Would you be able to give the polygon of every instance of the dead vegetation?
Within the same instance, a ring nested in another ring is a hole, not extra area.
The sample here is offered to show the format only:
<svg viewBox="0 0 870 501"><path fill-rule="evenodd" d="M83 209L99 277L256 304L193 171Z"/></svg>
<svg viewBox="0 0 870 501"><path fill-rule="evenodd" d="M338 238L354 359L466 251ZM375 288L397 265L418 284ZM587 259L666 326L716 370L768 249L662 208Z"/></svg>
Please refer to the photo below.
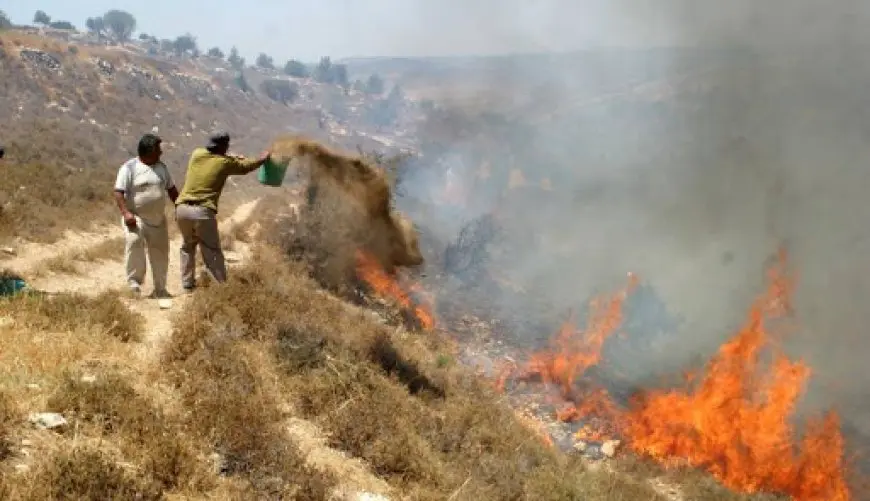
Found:
<svg viewBox="0 0 870 501"><path fill-rule="evenodd" d="M62 332L80 329L93 329L114 337L122 341L140 341L144 319L140 315L129 310L121 301L117 292L108 291L93 297L81 294L69 294L49 295L38 293L19 294L10 299L0 300L0 313L10 317L21 327L35 330L51 332Z"/></svg>
<svg viewBox="0 0 870 501"><path fill-rule="evenodd" d="M579 461L563 458L527 431L484 382L458 368L438 363L448 344L389 328L319 292L301 269L290 267L279 257L265 251L256 262L234 274L227 286L208 288L190 302L188 314L177 325L163 362L195 415L211 416L204 426L232 471L248 472L274 468L262 443L282 443L267 432L280 424L282 403L295 414L319 424L329 436L329 445L365 460L372 470L409 499L444 499L456 493L455 499L659 499L645 483L607 477L588 484L575 479L593 476Z"/></svg>

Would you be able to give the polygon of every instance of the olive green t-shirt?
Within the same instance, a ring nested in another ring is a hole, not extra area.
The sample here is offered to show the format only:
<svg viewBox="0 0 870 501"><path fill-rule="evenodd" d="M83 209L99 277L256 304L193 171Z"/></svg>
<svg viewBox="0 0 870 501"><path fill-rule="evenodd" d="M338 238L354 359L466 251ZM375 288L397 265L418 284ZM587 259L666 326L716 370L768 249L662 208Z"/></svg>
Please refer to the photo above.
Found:
<svg viewBox="0 0 870 501"><path fill-rule="evenodd" d="M214 154L203 148L197 148L191 154L183 187L176 201L176 205L184 203L192 202L203 207L209 208L217 212L218 208L218 202L228 176L247 174L258 167L258 160L241 160L228 156Z"/></svg>

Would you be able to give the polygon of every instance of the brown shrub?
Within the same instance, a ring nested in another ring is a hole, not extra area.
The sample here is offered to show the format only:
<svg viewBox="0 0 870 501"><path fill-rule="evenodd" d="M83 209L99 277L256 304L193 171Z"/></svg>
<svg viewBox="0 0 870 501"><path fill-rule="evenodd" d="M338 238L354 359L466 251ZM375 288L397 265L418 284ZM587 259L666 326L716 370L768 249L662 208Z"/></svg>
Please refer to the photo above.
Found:
<svg viewBox="0 0 870 501"><path fill-rule="evenodd" d="M144 323L144 319L140 314L133 312L126 307L115 292L108 291L94 297L78 294L61 294L52 296L40 294L20 294L0 302L0 310L33 329L53 331L66 331L81 328L93 328L126 342L140 340Z"/></svg>
<svg viewBox="0 0 870 501"><path fill-rule="evenodd" d="M260 498L290 498L302 500L325 500L334 481L322 473L309 468L297 447L289 441L281 427L281 418L274 390L265 385L260 375L253 368L262 366L262 361L257 359L256 348L247 346L236 334L242 334L252 327L243 323L243 315L236 315L234 322L225 316L221 328L210 323L211 332L199 332L202 336L198 347L192 350L188 341L182 349L175 348L170 373L179 388L190 411L192 433L196 433L204 443L210 444L222 459L221 470L223 474L242 477L247 481L250 495ZM219 286L203 293L222 294Z"/></svg>
<svg viewBox="0 0 870 501"><path fill-rule="evenodd" d="M46 405L49 411L61 413L80 423L95 426L99 433L108 433L119 438L125 451L137 461L153 482L165 490L199 482L200 486L205 485L203 473L191 445L184 439L180 425L170 419L147 399L138 394L126 379L114 374L105 375L92 382L85 382L79 377L68 374L65 380L49 399Z"/></svg>
<svg viewBox="0 0 870 501"><path fill-rule="evenodd" d="M20 418L19 412L12 399L6 393L0 392L0 461L6 459L12 452L12 433ZM0 479L1 484L3 479Z"/></svg>
<svg viewBox="0 0 870 501"><path fill-rule="evenodd" d="M165 499L161 487L142 472L128 472L104 453L98 450L85 448L77 448L67 452L62 452L44 465L29 482L21 498L26 500L41 501L49 499L102 500L116 499L159 500Z"/></svg>

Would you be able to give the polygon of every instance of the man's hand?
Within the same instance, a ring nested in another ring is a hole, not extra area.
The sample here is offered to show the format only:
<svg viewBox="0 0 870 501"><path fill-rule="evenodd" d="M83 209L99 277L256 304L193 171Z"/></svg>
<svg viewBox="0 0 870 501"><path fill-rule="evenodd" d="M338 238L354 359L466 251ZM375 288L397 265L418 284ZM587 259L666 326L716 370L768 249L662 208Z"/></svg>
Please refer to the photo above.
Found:
<svg viewBox="0 0 870 501"><path fill-rule="evenodd" d="M136 219L134 215L128 211L123 214L124 224L131 230L136 229L137 225Z"/></svg>
<svg viewBox="0 0 870 501"><path fill-rule="evenodd" d="M258 160L260 163L264 163L271 158L271 151L267 150L262 153Z"/></svg>

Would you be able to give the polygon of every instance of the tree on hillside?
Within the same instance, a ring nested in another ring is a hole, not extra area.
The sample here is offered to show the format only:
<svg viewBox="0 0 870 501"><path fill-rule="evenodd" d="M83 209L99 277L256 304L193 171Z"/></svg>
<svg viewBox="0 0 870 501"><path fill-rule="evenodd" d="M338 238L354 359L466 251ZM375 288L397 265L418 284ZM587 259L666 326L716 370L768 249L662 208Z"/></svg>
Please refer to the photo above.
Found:
<svg viewBox="0 0 870 501"><path fill-rule="evenodd" d="M369 94L376 95L381 95L384 91L385 85L383 80L377 73L370 75L365 85L365 92Z"/></svg>
<svg viewBox="0 0 870 501"><path fill-rule="evenodd" d="M260 53L256 60L256 65L261 68L266 69L274 69L274 65L273 58L264 53Z"/></svg>
<svg viewBox="0 0 870 501"><path fill-rule="evenodd" d="M308 68L305 64L295 59L292 59L287 61L284 68L284 73L290 76L300 78L304 78L309 76Z"/></svg>
<svg viewBox="0 0 870 501"><path fill-rule="evenodd" d="M331 60L329 56L323 56L315 69L314 73L314 77L318 82L325 83L332 83L332 67Z"/></svg>
<svg viewBox="0 0 870 501"><path fill-rule="evenodd" d="M216 47L211 47L207 52L207 56L209 57L218 59L223 60L225 56L225 55L220 48Z"/></svg>
<svg viewBox="0 0 870 501"><path fill-rule="evenodd" d="M239 55L237 48L233 45L227 58L227 62L231 65L231 67L237 70L242 70L245 65L245 59Z"/></svg>
<svg viewBox="0 0 870 501"><path fill-rule="evenodd" d="M332 71L333 75L332 79L333 83L342 87L347 88L349 84L349 80L348 73L346 65L342 64L336 64L332 66Z"/></svg>
<svg viewBox="0 0 870 501"><path fill-rule="evenodd" d="M196 55L198 51L197 41L195 37L189 33L187 34L177 37L173 43L173 52L179 56L183 56L185 54Z"/></svg>
<svg viewBox="0 0 870 501"><path fill-rule="evenodd" d="M54 29L69 30L76 30L76 28L73 24L68 21L54 21L49 24L49 28L50 27Z"/></svg>
<svg viewBox="0 0 870 501"><path fill-rule="evenodd" d="M332 64L330 56L323 56L314 71L314 77L318 82L325 83L336 84L346 88L349 84L347 66L340 64Z"/></svg>
<svg viewBox="0 0 870 501"><path fill-rule="evenodd" d="M0 29L7 29L12 28L13 24L4 11L0 10Z"/></svg>
<svg viewBox="0 0 870 501"><path fill-rule="evenodd" d="M113 9L105 13L102 18L104 27L112 33L116 41L123 43L129 40L136 27L136 20L133 15L125 11Z"/></svg>
<svg viewBox="0 0 870 501"><path fill-rule="evenodd" d="M403 90L401 88L398 84L395 84L386 99L393 105L400 105L405 99Z"/></svg>
<svg viewBox="0 0 870 501"><path fill-rule="evenodd" d="M260 87L264 94L274 100L286 104L293 102L299 96L299 87L297 83L284 80L274 79L270 79L262 82Z"/></svg>
<svg viewBox="0 0 870 501"><path fill-rule="evenodd" d="M45 12L41 10L37 10L34 15L33 22L35 24L39 24L47 26L51 23L51 17Z"/></svg>
<svg viewBox="0 0 870 501"><path fill-rule="evenodd" d="M87 18L85 25L88 30L96 35L101 38L105 29L105 24L102 17L95 17L93 18Z"/></svg>

